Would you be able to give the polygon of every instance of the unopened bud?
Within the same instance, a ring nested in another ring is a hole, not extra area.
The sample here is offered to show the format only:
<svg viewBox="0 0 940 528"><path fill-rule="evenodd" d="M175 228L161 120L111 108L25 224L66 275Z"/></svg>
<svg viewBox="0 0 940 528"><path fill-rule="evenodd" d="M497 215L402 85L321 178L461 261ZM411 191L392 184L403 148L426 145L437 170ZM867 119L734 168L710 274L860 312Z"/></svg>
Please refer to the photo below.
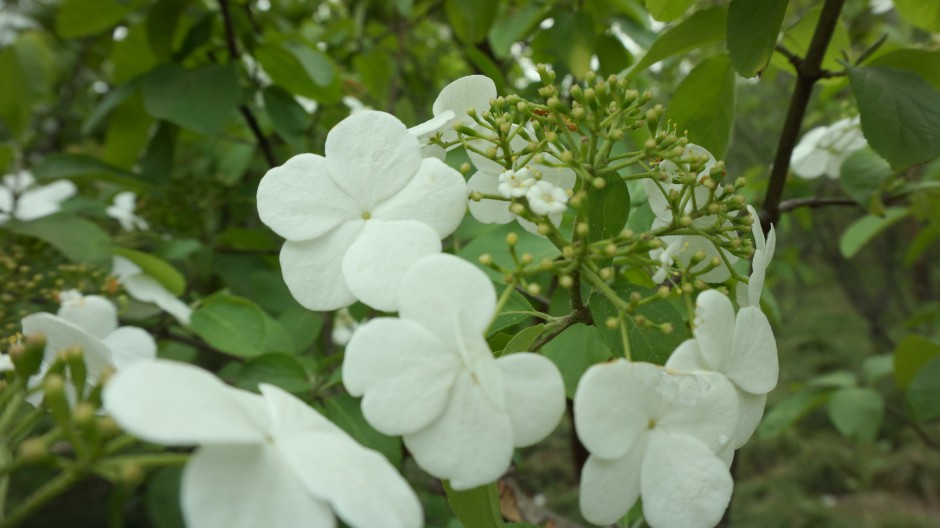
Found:
<svg viewBox="0 0 940 528"><path fill-rule="evenodd" d="M534 260L534 256L530 253L525 253L521 255L521 260L523 264L531 264Z"/></svg>
<svg viewBox="0 0 940 528"><path fill-rule="evenodd" d="M615 317L610 317L605 320L605 325L608 329L612 330L616 329L619 325L619 319Z"/></svg>
<svg viewBox="0 0 940 528"><path fill-rule="evenodd" d="M672 324L667 322L660 325L660 330L665 334L669 334L673 332L674 328Z"/></svg>
<svg viewBox="0 0 940 528"><path fill-rule="evenodd" d="M642 300L642 295L638 292L635 291L630 294L630 298L631 302L636 303L637 303Z"/></svg>
<svg viewBox="0 0 940 528"><path fill-rule="evenodd" d="M680 225L686 227L690 226L693 222L692 218L687 215L683 215L679 220Z"/></svg>
<svg viewBox="0 0 940 528"><path fill-rule="evenodd" d="M493 263L493 259L491 255L486 253L479 255L478 260L481 265L487 266L491 266Z"/></svg>
<svg viewBox="0 0 940 528"><path fill-rule="evenodd" d="M537 231L540 235L545 236L546 236L551 232L551 228L548 224L544 223L541 223L537 224Z"/></svg>
<svg viewBox="0 0 940 528"><path fill-rule="evenodd" d="M616 254L617 250L617 245L611 242L611 243L607 244L604 249L605 254L609 256L613 256Z"/></svg>
<svg viewBox="0 0 940 528"><path fill-rule="evenodd" d="M506 237L506 241L507 245L514 246L518 241L518 235L514 232L510 232Z"/></svg>
<svg viewBox="0 0 940 528"><path fill-rule="evenodd" d="M522 204L518 203L515 203L510 206L510 211L516 215L520 215L524 213L525 212L525 208Z"/></svg>
<svg viewBox="0 0 940 528"><path fill-rule="evenodd" d="M597 177L592 180L592 186L597 189L603 189L606 185L606 181L601 177Z"/></svg>
<svg viewBox="0 0 940 528"><path fill-rule="evenodd" d="M477 191L473 191L475 192L471 192L470 197L471 200L477 202L481 201L483 198L483 194Z"/></svg>
<svg viewBox="0 0 940 528"><path fill-rule="evenodd" d="M79 427L84 428L95 424L96 410L94 406L86 402L79 402L74 406L72 413L73 422Z"/></svg>
<svg viewBox="0 0 940 528"><path fill-rule="evenodd" d="M564 288L570 288L573 284L573 278L569 275L563 275L559 277L559 285Z"/></svg>
<svg viewBox="0 0 940 528"><path fill-rule="evenodd" d="M465 162L461 164L460 168L460 172L464 174L466 174L471 170L471 166L470 163Z"/></svg>
<svg viewBox="0 0 940 528"><path fill-rule="evenodd" d="M669 297L670 293L670 288L666 286L663 286L658 289L657 293L661 298L665 298Z"/></svg>
<svg viewBox="0 0 940 528"><path fill-rule="evenodd" d="M18 455L25 463L30 464L40 462L46 459L49 455L49 451L48 446L44 440L40 437L32 437L24 440L20 445L18 449Z"/></svg>
<svg viewBox="0 0 940 528"><path fill-rule="evenodd" d="M614 272L613 268L609 267L606 267L599 270L599 274L602 279L606 280L610 280L614 276Z"/></svg>
<svg viewBox="0 0 940 528"><path fill-rule="evenodd" d="M140 483L144 477L144 473L143 468L138 464L129 462L121 465L118 471L118 479L123 486L133 487Z"/></svg>
<svg viewBox="0 0 940 528"><path fill-rule="evenodd" d="M541 286L537 283L531 283L526 286L526 290L530 295L535 296L539 295L541 292Z"/></svg>
<svg viewBox="0 0 940 528"><path fill-rule="evenodd" d="M589 227L587 223L582 222L577 224L576 228L576 232L581 236L586 236L589 232Z"/></svg>

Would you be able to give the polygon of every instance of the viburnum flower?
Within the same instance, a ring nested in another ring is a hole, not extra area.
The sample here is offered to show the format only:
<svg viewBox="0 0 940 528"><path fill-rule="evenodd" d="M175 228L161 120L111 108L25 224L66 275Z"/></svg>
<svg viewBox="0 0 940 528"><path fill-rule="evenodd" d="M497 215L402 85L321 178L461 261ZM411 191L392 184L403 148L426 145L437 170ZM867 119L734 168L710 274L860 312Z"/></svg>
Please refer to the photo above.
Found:
<svg viewBox="0 0 940 528"><path fill-rule="evenodd" d="M138 266L128 259L120 256L114 256L111 273L122 285L130 297L143 303L151 303L173 316L179 323L185 326L189 325L192 312L191 308L171 293L158 281L146 273Z"/></svg>
<svg viewBox="0 0 940 528"><path fill-rule="evenodd" d="M526 196L529 206L533 213L542 216L562 215L566 211L567 205L568 197L564 190L547 181L542 180L537 182L526 192Z"/></svg>
<svg viewBox="0 0 940 528"><path fill-rule="evenodd" d="M326 157L303 153L268 171L257 188L258 209L261 220L287 240L279 253L283 277L293 296L304 306L313 310L331 310L350 305L357 299L379 310L394 311L398 305L398 283L405 270L421 256L441 252L441 239L454 231L464 215L467 192L465 182L460 173L435 158L422 158L418 141L397 118L383 112L363 111L346 118L329 132L325 144Z"/></svg>
<svg viewBox="0 0 940 528"><path fill-rule="evenodd" d="M526 167L516 170L505 170L499 175L497 189L500 194L507 198L517 198L525 196L529 189L533 187L537 181L534 176L533 171Z"/></svg>
<svg viewBox="0 0 940 528"><path fill-rule="evenodd" d="M473 128L478 127L473 119L469 117L468 110L472 108L481 114L490 108L490 100L497 96L496 86L493 80L483 75L473 75L463 77L452 82L443 89L433 104L432 111L434 118L410 128L409 132L419 139L426 156L444 159L445 151L439 145L430 145L429 140L440 132L443 142L454 142L458 137L453 128L460 123ZM456 144L448 149L456 148Z"/></svg>
<svg viewBox="0 0 940 528"><path fill-rule="evenodd" d="M118 327L117 309L108 299L95 295L83 296L73 289L60 293L61 306L56 315L43 312L26 316L22 321L22 331L24 335L40 333L45 336L46 344L42 369L31 381L31 386L39 383L59 352L71 347L78 347L82 349L87 370L87 387L95 386L104 370L122 369L138 361L154 359L157 348L152 336L144 330L136 327Z"/></svg>
<svg viewBox="0 0 940 528"><path fill-rule="evenodd" d="M202 528L289 528L297 525L335 527L335 515L354 528L416 528L422 525L421 506L413 491L383 456L356 443L349 436L302 401L275 386L260 384L261 395L227 386L206 371L184 363L158 360L119 371L109 382L103 393L104 408L124 430L146 441L173 446L200 445L184 469L180 493L182 510L187 526Z"/></svg>
<svg viewBox="0 0 940 528"><path fill-rule="evenodd" d="M730 500L733 483L728 467L715 453L726 448L734 433L737 416L737 399L731 383L721 374L711 372L673 373L659 366L619 360L590 367L579 381L574 400L574 412L577 434L590 454L581 474L580 503L582 515L592 523L607 525L616 523L642 495L644 518L653 528L710 527L718 523Z"/></svg>
<svg viewBox="0 0 940 528"><path fill-rule="evenodd" d="M14 365L10 356L6 354L0 353L0 372L13 371L14 369Z"/></svg>
<svg viewBox="0 0 940 528"><path fill-rule="evenodd" d="M354 318L350 313L348 309L344 308L337 311L334 315L332 323L331 341L334 345L341 346L347 345L352 336L361 323Z"/></svg>
<svg viewBox="0 0 940 528"><path fill-rule="evenodd" d="M659 166L660 170L669 176L668 182L662 183L648 179L642 180L651 209L655 216L652 226L655 229L672 223L674 213L669 206L667 196L670 191L682 192L683 185L671 181L680 174L680 168L671 160L663 160ZM737 257L725 250L717 248L709 239L696 235L671 235L660 237L668 247L678 242L679 251L672 257L686 267L695 253L702 251L706 258L691 268L694 273L710 265L713 258L723 254L730 265L736 262ZM703 207L710 193L706 187L699 185L694 188L693 196L686 200L682 213L689 213ZM689 143L685 149L686 154L708 159L698 177L707 176L712 167L717 163L714 157L703 147ZM704 281L712 283L725 282L730 276L730 271L723 263L698 277ZM718 219L714 214L695 218L692 227L703 229L713 226ZM650 252L651 258L658 259L664 250L660 248ZM691 169L686 163L681 171L687 173ZM731 226L727 221L724 226ZM720 188L716 195L720 194Z"/></svg>
<svg viewBox="0 0 940 528"><path fill-rule="evenodd" d="M816 127L805 133L793 151L791 158L791 168L794 174L805 179L814 179L826 174L829 178L838 179L842 163L853 153L867 146L867 141L863 135L860 123L860 117L844 118L828 126Z"/></svg>
<svg viewBox="0 0 940 528"><path fill-rule="evenodd" d="M400 435L420 467L438 478L448 479L453 489L469 489L497 480L509 467L514 448L532 445L549 434L558 423L566 407L562 377L552 362L542 356L523 351L494 358L483 336L495 313L496 297L492 284L480 269L451 255L431 255L416 262L402 280L400 318L376 318L358 328L346 348L342 381L351 395L362 396L362 414L373 427L386 435Z"/></svg>
<svg viewBox="0 0 940 528"><path fill-rule="evenodd" d="M687 372L702 370L719 372L728 378L737 390L740 414L732 445L737 449L746 443L757 427L763 414L767 395L777 385L779 370L776 343L769 321L757 305L744 306L736 315L730 299L716 290L707 290L697 296L694 338L681 343L666 362L666 368Z"/></svg>
<svg viewBox="0 0 940 528"><path fill-rule="evenodd" d="M747 284L740 283L736 284L736 299L740 307L753 306L760 307L760 299L766 275L766 271L774 254L776 239L774 227L772 225L765 239L758 213L752 206L748 205L748 210L753 220L752 229L755 246L755 252L752 258L752 270Z"/></svg>
<svg viewBox="0 0 940 528"><path fill-rule="evenodd" d="M48 216L60 211L62 202L75 195L77 190L74 184L67 180L61 180L40 186L29 171L20 171L15 173L3 176L0 186L0 223L8 222L11 218L22 221L29 221Z"/></svg>
<svg viewBox="0 0 940 528"><path fill-rule="evenodd" d="M512 171L513 178L519 179L519 189L524 187L526 194L535 184L535 180L528 188L528 176L539 182L550 183L564 193L574 187L577 177L572 169L533 163L508 169L496 161L468 149L467 153L477 171L466 181L470 191L494 195L507 195L500 189L501 179L507 182L507 172ZM520 225L528 231L538 234L536 225L510 211L510 202L501 200L483 199L478 201L471 199L469 203L469 210L474 218L483 223L506 224L517 218ZM509 147L513 153L522 152L528 145L529 141L526 137L529 133L523 128L514 128ZM474 139L467 143L484 151L492 145L488 141ZM548 213L548 219L556 225L561 224L563 208L560 213ZM503 159L502 147L497 147L497 158ZM517 197L518 192L509 192L510 196Z"/></svg>
<svg viewBox="0 0 940 528"><path fill-rule="evenodd" d="M136 204L136 193L129 191L117 193L113 199L113 204L106 208L106 214L110 217L119 221L120 225L125 231L144 230L150 229L148 223L142 218L135 214Z"/></svg>
<svg viewBox="0 0 940 528"><path fill-rule="evenodd" d="M893 0L869 0L869 6L873 14L881 14L885 13L894 9L894 5Z"/></svg>
<svg viewBox="0 0 940 528"><path fill-rule="evenodd" d="M684 241L680 240L671 242L664 250L660 251L657 257L660 262L660 266L651 279L656 283L661 283L667 279L670 271L674 263L674 258L682 249Z"/></svg>

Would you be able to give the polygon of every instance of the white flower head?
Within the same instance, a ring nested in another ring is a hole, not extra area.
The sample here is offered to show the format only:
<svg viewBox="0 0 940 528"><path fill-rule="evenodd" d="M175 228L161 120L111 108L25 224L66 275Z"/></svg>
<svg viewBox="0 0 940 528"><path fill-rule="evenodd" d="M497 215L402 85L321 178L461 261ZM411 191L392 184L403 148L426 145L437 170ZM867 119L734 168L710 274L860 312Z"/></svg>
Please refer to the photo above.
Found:
<svg viewBox="0 0 940 528"><path fill-rule="evenodd" d="M106 214L110 217L118 220L121 226L125 231L144 230L150 229L148 223L142 218L135 214L136 204L136 193L129 191L125 191L115 195L113 202L106 210Z"/></svg>
<svg viewBox="0 0 940 528"><path fill-rule="evenodd" d="M373 427L386 435L400 435L420 466L435 477L449 480L453 489L468 489L492 482L508 470L514 448L531 445L548 435L559 422L565 407L564 384L556 366L543 356L522 352L494 358L483 336L495 312L496 296L491 283L480 269L451 255L431 255L416 262L402 280L400 318L376 318L362 325L347 346L343 367L343 382L350 394L362 397L362 414Z"/></svg>
<svg viewBox="0 0 940 528"><path fill-rule="evenodd" d="M171 446L200 445L184 469L181 488L181 506L187 525L205 528L287 528L299 525L333 527L337 524L333 512L352 528L418 528L423 523L420 503L412 490L383 456L360 445L302 401L275 386L261 384L261 395L229 387L207 372L191 365L158 359L120 371L106 386L103 396L105 410L129 433L148 441Z"/></svg>
<svg viewBox="0 0 940 528"><path fill-rule="evenodd" d="M683 248L684 241L680 239L672 242L664 249L660 249L656 255L656 252L651 252L651 256L658 259L660 263L660 267L655 273L652 278L655 283L661 283L667 279L670 271L674 264L674 258Z"/></svg>
<svg viewBox="0 0 940 528"><path fill-rule="evenodd" d="M749 204L747 208L754 222L752 226L752 233L754 238L755 250L752 260L752 270L747 285L739 282L736 286L736 299L740 307L760 306L760 299L767 270L775 252L776 237L773 225L765 238L757 211Z"/></svg>
<svg viewBox="0 0 940 528"><path fill-rule="evenodd" d="M888 12L894 9L894 5L893 0L869 0L869 6L873 14L883 14Z"/></svg>
<svg viewBox="0 0 940 528"><path fill-rule="evenodd" d="M361 323L354 318L346 308L342 308L335 313L332 323L331 339L333 343L338 346L346 346L354 333Z"/></svg>
<svg viewBox="0 0 940 528"><path fill-rule="evenodd" d="M518 198L526 195L527 191L536 183L535 174L527 167L523 167L517 170L508 169L502 172L498 178L498 190L501 195L507 198Z"/></svg>
<svg viewBox="0 0 940 528"><path fill-rule="evenodd" d="M0 223L4 223L12 218L21 221L29 221L51 215L60 211L62 202L75 195L77 190L74 184L67 180L61 180L40 186L29 171L20 171L3 176L0 186Z"/></svg>
<svg viewBox="0 0 940 528"><path fill-rule="evenodd" d="M2 11L0 11L0 48L12 43L16 39L19 32L38 27L37 21L13 11L12 6L8 6Z"/></svg>
<svg viewBox="0 0 940 528"><path fill-rule="evenodd" d="M526 197L528 201L530 209L536 214L541 216L552 215L561 215L566 211L567 207L568 196L564 190L545 180L536 182L526 193Z"/></svg>
<svg viewBox="0 0 940 528"><path fill-rule="evenodd" d="M857 115L853 118L844 118L830 125L813 128L804 135L793 151L791 158L791 170L798 176L805 179L814 179L826 174L829 178L838 179L842 163L853 153L867 146L867 142L861 130L860 119Z"/></svg>
<svg viewBox="0 0 940 528"><path fill-rule="evenodd" d="M670 160L663 160L658 168L668 176L667 182L663 183L649 179L642 180L652 212L655 216L652 226L655 229L672 223L674 214L670 207L667 197L671 191L682 192L683 184L673 183L673 178L679 175L680 167ZM697 235L669 235L660 238L669 246L678 243L679 252L671 256L686 267L695 253L702 251L706 258L690 269L695 273L711 265L713 258L723 256L731 266L737 261L737 257L726 250L717 248L710 240ZM703 186L696 186L690 196L684 197L683 214L704 208L710 190ZM686 155L698 157L707 161L698 175L699 179L707 175L717 161L704 147L689 143L685 149ZM728 267L723 263L698 277L704 281L711 283L723 282L731 276ZM708 228L714 225L717 219L716 215L707 215L695 218L692 225L698 228ZM660 258L664 249L651 250L650 256L655 259ZM690 170L690 164L686 164L680 169L687 174ZM720 186L715 195L721 194ZM725 226L731 226L729 221ZM730 236L737 236L732 232Z"/></svg>
<svg viewBox="0 0 940 528"><path fill-rule="evenodd" d="M432 108L433 118L409 129L410 133L417 137L423 146L428 146L429 139L441 132L441 139L446 142L454 142L458 137L454 127L460 123L473 128L477 127L475 121L469 117L468 112L471 108L482 114L490 108L490 100L497 96L496 86L493 80L483 75L473 75L460 78L447 85L441 92L435 101ZM442 158L444 153L441 149L425 149L426 154Z"/></svg>
<svg viewBox="0 0 940 528"><path fill-rule="evenodd" d="M669 368L687 372L702 370L719 372L726 376L736 388L740 406L740 416L734 436L734 449L740 448L749 439L760 422L766 401L766 395L778 384L779 368L776 344L770 323L758 306L748 306L741 308L736 316L730 299L715 290L708 290L699 294L696 303L695 327L693 331L694 338L683 342L672 354L665 365Z"/></svg>
<svg viewBox="0 0 940 528"><path fill-rule="evenodd" d="M326 139L325 156L302 154L267 172L259 186L257 196L259 216L276 233L287 239L279 255L283 277L293 296L304 306L313 310L331 310L350 305L357 299L379 310L394 311L398 305L398 284L403 273L420 257L441 251L441 239L455 230L466 212L467 185L460 173L435 158L422 158L420 145L399 120L387 113L364 111L346 118L332 129Z"/></svg>
<svg viewBox="0 0 940 528"><path fill-rule="evenodd" d="M15 367L9 355L0 353L0 372L13 371Z"/></svg>
<svg viewBox="0 0 940 528"><path fill-rule="evenodd" d="M737 400L733 387L724 376L713 372L681 374L647 363L634 363L620 359L613 362L591 366L580 379L574 399L575 424L578 436L590 454L581 475L580 507L585 518L595 524L613 525L642 496L644 517L652 528L687 527L712 527L719 521L730 500L733 484L728 467L716 454L731 442L737 418Z"/></svg>
<svg viewBox="0 0 940 528"><path fill-rule="evenodd" d="M141 268L128 259L120 256L114 256L112 263L112 275L116 277L131 298L144 303L151 303L173 316L179 323L185 326L189 325L192 312L191 308L166 289L161 283L151 276L143 272Z"/></svg>

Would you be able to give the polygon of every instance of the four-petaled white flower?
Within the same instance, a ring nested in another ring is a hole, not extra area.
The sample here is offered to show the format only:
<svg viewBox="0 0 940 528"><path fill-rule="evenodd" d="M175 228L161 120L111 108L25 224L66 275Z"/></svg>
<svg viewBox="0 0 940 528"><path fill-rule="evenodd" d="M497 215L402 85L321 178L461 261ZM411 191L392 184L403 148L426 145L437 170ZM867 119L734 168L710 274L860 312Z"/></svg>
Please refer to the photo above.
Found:
<svg viewBox="0 0 940 528"><path fill-rule="evenodd" d="M106 208L106 214L112 218L118 220L121 226L125 231L144 230L150 229L148 223L142 218L135 214L136 204L136 193L129 191L117 193L113 199L113 204Z"/></svg>
<svg viewBox="0 0 940 528"><path fill-rule="evenodd" d="M507 198L518 198L526 195L527 191L537 182L532 171L527 167L523 167L517 170L510 169L502 172L498 178L498 193Z"/></svg>
<svg viewBox="0 0 940 528"><path fill-rule="evenodd" d="M667 368L688 372L703 370L719 372L728 378L737 390L740 415L734 437L733 448L737 449L746 443L757 427L763 414L767 394L777 385L779 370L776 343L769 321L757 305L744 306L736 315L730 299L716 290L708 290L699 294L696 303L696 314L693 332L694 338L681 343L666 362ZM729 451L723 455L728 461L734 453Z"/></svg>
<svg viewBox="0 0 940 528"><path fill-rule="evenodd" d="M735 292L737 301L740 307L753 306L759 307L762 290L766 275L766 271L774 254L776 242L776 237L773 225L765 238L757 211L748 204L748 210L753 220L752 229L755 246L755 251L751 262L752 270L747 284L737 283Z"/></svg>
<svg viewBox="0 0 940 528"><path fill-rule="evenodd" d="M656 215L651 228L655 229L672 223L674 214L666 197L671 191L682 192L684 185L672 182L680 173L680 168L671 160L663 160L658 168L670 178L664 183L648 179L642 180L652 211ZM702 251L706 258L691 268L693 272L699 271L711 265L713 258L723 255L732 266L738 258L726 250L718 248L706 237L691 235L672 235L660 237L669 246L678 241L679 252L672 256L686 267L695 253ZM709 191L705 186L697 185L692 193L683 197L683 209L679 214L687 214L703 208L707 200ZM716 163L715 158L703 147L689 143L685 149L686 155L708 159L697 179L706 176ZM722 282L730 278L730 272L723 261L718 266L699 276L703 281L713 283ZM703 229L711 228L719 218L715 215L699 216L693 220L692 227ZM661 248L650 251L651 258L658 259L665 250ZM690 167L686 163L682 168L682 172L689 173ZM722 227L731 226L728 221ZM716 196L721 195L719 186ZM729 236L737 236L732 231Z"/></svg>
<svg viewBox="0 0 940 528"><path fill-rule="evenodd" d="M260 219L277 233L287 239L280 254L283 277L293 296L304 306L313 310L331 310L350 305L357 299L379 310L394 311L398 306L398 283L402 274L419 257L441 251L441 239L454 231L464 216L467 191L465 182L460 173L434 158L422 158L418 141L395 116L375 111L364 111L348 117L331 130L326 139L326 156L302 154L269 171L259 185L257 196Z"/></svg>
<svg viewBox="0 0 940 528"><path fill-rule="evenodd" d="M348 345L343 366L343 383L352 395L362 396L362 411L369 424L387 435L403 435L404 442L420 466L434 476L449 480L453 489L468 489L497 480L509 467L514 448L528 446L547 436L558 423L565 409L564 385L558 369L545 357L526 352L514 353L494 359L483 335L495 313L496 297L491 283L480 269L452 255L430 255L416 262L401 281L400 318L376 318L360 326Z"/></svg>
<svg viewBox="0 0 940 528"><path fill-rule="evenodd" d="M585 518L595 524L611 524L622 518L641 495L645 521L654 528L693 527L712 527L719 521L730 500L733 483L728 467L716 454L731 441L737 418L737 400L733 387L723 375L712 372L678 374L648 363L633 363L621 359L589 368L579 381L574 400L574 411L577 434L590 454L581 475L580 507Z"/></svg>
<svg viewBox="0 0 940 528"><path fill-rule="evenodd" d="M793 151L791 158L791 168L794 174L804 179L815 179L825 174L830 178L835 179L839 177L841 165L851 154L867 146L867 141L861 132L860 117L844 118L828 126L816 127L805 133Z"/></svg>
<svg viewBox="0 0 940 528"><path fill-rule="evenodd" d="M537 182L526 192L526 196L529 206L533 213L541 216L550 215L561 215L566 211L567 207L568 196L564 190L547 181L542 180Z"/></svg>
<svg viewBox="0 0 940 528"><path fill-rule="evenodd" d="M663 251L659 252L658 259L660 263L660 266L651 279L656 283L661 283L668 278L670 271L674 264L674 258L682 249L685 242L682 240L678 240L670 243Z"/></svg>
<svg viewBox="0 0 940 528"><path fill-rule="evenodd" d="M505 196L499 189L501 175L510 170L517 171L528 170L538 174L539 180L553 184L564 192L574 187L576 180L575 172L568 168L532 163L526 166L514 166L511 170L495 161L468 149L467 154L477 171L466 181L470 191L493 195L500 194ZM537 225L518 216L510 210L510 202L501 200L483 199L478 201L470 199L469 210L474 218L483 223L507 224L516 218L521 226L530 232L538 234ZM515 127L511 133L510 146L513 158L529 145L529 133L525 128ZM469 140L469 144L485 152L492 144L485 140ZM557 226L562 221L562 214L553 213L547 217ZM505 159L501 147L497 147L497 159Z"/></svg>
<svg viewBox="0 0 940 528"><path fill-rule="evenodd" d="M472 75L463 77L452 82L443 89L433 104L432 109L433 116L430 120L410 128L409 132L419 139L425 156L444 159L446 151L438 145L430 145L429 140L440 132L443 142L454 142L458 137L454 127L459 124L478 129L477 123L468 115L468 110L472 108L480 115L490 108L490 100L497 96L496 86L493 80L483 75ZM454 149L458 145L454 145L447 150Z"/></svg>
<svg viewBox="0 0 940 528"><path fill-rule="evenodd" d="M75 195L77 190L74 184L67 180L59 180L46 185L38 185L31 173L27 171L21 171L3 176L0 186L0 223L8 222L11 218L22 221L29 221L48 216L60 211L62 202Z"/></svg>
<svg viewBox="0 0 940 528"><path fill-rule="evenodd" d="M336 527L334 513L353 528L416 528L422 525L421 506L412 490L383 456L360 445L302 401L274 386L261 384L261 395L229 387L207 372L187 364L158 360L119 371L103 390L104 408L127 432L153 443L176 446L200 445L184 469L181 490L181 506L187 525L202 528L286 528L299 526Z"/></svg>
<svg viewBox="0 0 940 528"><path fill-rule="evenodd" d="M22 331L24 335L42 333L46 340L43 363L40 373L33 377L30 384L35 386L40 382L59 352L71 347L78 347L82 349L87 370L87 387L95 385L103 372L109 369L122 369L139 361L155 359L157 347L151 335L141 328L131 327L118 327L117 309L108 299L95 295L83 296L75 290L60 292L61 306L56 315L42 312L26 316L22 321Z"/></svg>
<svg viewBox="0 0 940 528"><path fill-rule="evenodd" d="M179 323L185 326L189 325L192 312L191 308L171 293L158 281L146 273L138 266L131 261L121 256L115 256L113 260L112 273L132 298L143 303L151 303L173 316Z"/></svg>

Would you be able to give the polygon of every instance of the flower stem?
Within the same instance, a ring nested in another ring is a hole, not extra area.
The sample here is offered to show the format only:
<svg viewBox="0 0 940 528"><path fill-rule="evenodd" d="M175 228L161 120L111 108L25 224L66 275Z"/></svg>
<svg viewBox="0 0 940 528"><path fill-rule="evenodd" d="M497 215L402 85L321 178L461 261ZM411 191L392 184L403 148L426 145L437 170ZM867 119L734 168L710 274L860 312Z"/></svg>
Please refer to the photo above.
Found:
<svg viewBox="0 0 940 528"><path fill-rule="evenodd" d="M22 504L0 523L0 528L6 528L16 526L26 519L42 506L67 490L80 479L80 475L78 471L68 470L61 473L56 477L45 484L28 497Z"/></svg>

